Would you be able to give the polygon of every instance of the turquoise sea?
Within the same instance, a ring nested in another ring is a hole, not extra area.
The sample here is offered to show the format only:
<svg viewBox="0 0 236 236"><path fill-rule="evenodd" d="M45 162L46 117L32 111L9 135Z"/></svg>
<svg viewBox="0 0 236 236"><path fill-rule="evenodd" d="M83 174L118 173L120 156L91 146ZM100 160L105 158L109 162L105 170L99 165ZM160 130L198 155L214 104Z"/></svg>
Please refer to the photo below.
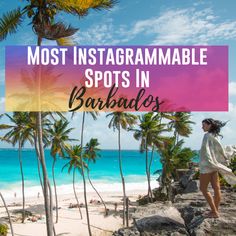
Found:
<svg viewBox="0 0 236 236"><path fill-rule="evenodd" d="M91 163L90 166L90 177L99 188L103 191L118 191L120 187L120 176L118 162L118 150L100 150L100 155L95 164ZM20 194L21 180L18 156L18 149L0 149L0 190L4 192L7 197L11 197L15 192ZM128 190L137 189L141 188L146 189L145 158L145 153L141 153L137 150L122 150L122 159L124 175ZM28 191L28 195L32 195L37 191L41 191L37 168L36 154L33 149L23 149L22 153L23 169L25 177L25 184ZM69 161L66 159L58 159L56 165L55 170L56 180L59 187L59 192L66 193L72 192L71 183L72 185L72 172L70 175L65 168L62 173L62 167ZM154 186L158 184L156 180L158 176L153 174L154 170L161 169L161 165L159 155L155 153L151 173L152 183ZM50 179L52 176L51 172L52 158L50 155L50 150L45 150L46 164ZM80 174L78 173L76 178L76 182L78 185L78 190L82 190L82 180Z"/></svg>

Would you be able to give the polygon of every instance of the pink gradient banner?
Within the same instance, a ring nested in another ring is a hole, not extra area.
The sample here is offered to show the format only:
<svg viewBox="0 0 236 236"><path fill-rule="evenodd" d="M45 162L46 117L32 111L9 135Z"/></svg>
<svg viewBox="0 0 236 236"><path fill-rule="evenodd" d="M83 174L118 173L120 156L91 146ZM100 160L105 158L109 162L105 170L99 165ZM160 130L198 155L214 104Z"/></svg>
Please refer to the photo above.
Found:
<svg viewBox="0 0 236 236"><path fill-rule="evenodd" d="M228 46L117 46L61 47L7 46L6 51L6 111L93 111L158 111L162 112L183 111L228 111Z"/></svg>

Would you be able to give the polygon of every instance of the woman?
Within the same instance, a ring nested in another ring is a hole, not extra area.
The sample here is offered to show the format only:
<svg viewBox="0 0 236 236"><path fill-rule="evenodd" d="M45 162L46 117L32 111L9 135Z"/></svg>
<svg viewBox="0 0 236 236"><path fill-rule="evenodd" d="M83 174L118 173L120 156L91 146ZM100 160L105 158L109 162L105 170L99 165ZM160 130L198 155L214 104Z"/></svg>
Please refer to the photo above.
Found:
<svg viewBox="0 0 236 236"><path fill-rule="evenodd" d="M200 171L200 189L207 201L210 206L211 210L207 217L215 218L219 218L219 207L221 199L221 193L218 172L221 174L230 185L236 185L236 176L232 172L232 170L227 167L227 158L224 149L216 137L221 136L220 133L221 128L227 124L220 121L211 118L202 120L202 127L205 133L207 132L204 136L200 152L200 161L199 165ZM214 191L214 198L208 190L208 185L210 182Z"/></svg>

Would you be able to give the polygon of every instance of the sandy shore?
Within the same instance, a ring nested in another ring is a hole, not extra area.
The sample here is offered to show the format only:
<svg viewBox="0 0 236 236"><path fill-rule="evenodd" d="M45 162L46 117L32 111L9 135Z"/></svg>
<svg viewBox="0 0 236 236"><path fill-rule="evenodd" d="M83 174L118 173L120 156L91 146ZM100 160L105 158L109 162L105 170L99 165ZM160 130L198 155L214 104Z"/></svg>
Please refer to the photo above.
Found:
<svg viewBox="0 0 236 236"><path fill-rule="evenodd" d="M93 235L102 236L112 235L112 232L122 227L122 220L121 216L122 204L122 192L113 192L105 192L101 193L109 211L108 216L105 216L105 213L103 204L98 202L100 200L96 194L91 192L87 193L89 204L90 223ZM26 210L32 212L34 216L31 216L26 219L23 225L20 220L21 214L12 213L16 210L22 209L20 198L8 200L6 201L14 221L13 228L16 236L46 236L45 213L44 215L43 197L41 196L38 198L26 198ZM62 236L62 235L71 236L84 236L88 235L86 215L84 205L81 207L83 218L81 221L79 210L78 208L68 208L72 204L77 204L73 194L59 195L59 222L55 224L56 234ZM143 190L133 190L131 191L127 191L130 201L130 212L132 212L137 204L136 201L139 195L143 195L147 192ZM5 209L3 207L2 203L0 203L0 218L6 217ZM84 203L83 194L79 192L79 202ZM32 222L32 218L37 218L41 216L43 218L36 221L37 222ZM117 209L115 212L115 206L117 203ZM54 212L53 210L55 220L55 209ZM132 223L132 218L129 222Z"/></svg>

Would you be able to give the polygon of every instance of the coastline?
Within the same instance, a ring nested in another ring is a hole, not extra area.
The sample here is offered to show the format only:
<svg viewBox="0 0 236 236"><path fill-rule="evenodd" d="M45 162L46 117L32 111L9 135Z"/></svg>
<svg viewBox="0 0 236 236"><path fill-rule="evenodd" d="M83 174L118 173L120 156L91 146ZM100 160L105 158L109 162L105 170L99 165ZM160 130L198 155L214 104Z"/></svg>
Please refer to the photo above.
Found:
<svg viewBox="0 0 236 236"><path fill-rule="evenodd" d="M108 212L108 216L105 216L105 212L104 207L96 193L88 190L87 195L90 218L91 227L94 235L99 236L105 236L112 235L112 232L122 227L122 217L121 219L123 203L122 188L118 189L114 187L100 192L109 210ZM46 230L44 210L44 200L42 194L38 197L26 197L26 210L34 215L27 217L23 225L20 220L21 214L12 213L15 210L19 210L22 208L21 197L11 198L6 199L7 204L13 219L13 226L16 235L33 236L42 236L46 235ZM55 226L57 235L78 236L84 236L88 235L87 224L84 202L84 196L81 190L78 194L79 201L82 206L81 208L83 219L81 220L78 208L68 208L72 205L76 205L76 201L74 195L71 193L58 194L59 210L59 222ZM137 204L136 201L140 195L144 195L147 194L147 187L144 182L141 188L131 189L127 188L127 195L130 201L130 211L132 211ZM5 210L1 202L0 205L0 217L6 216ZM32 222L33 216L37 217L37 222ZM53 212L55 220L55 209ZM130 219L130 223L132 223L133 219ZM117 203L117 210L115 206ZM9 235L11 235L9 230Z"/></svg>
<svg viewBox="0 0 236 236"><path fill-rule="evenodd" d="M1 192L9 209L13 223L13 227L16 235L33 236L42 236L46 235L46 226L44 208L44 201L42 191L38 177L37 166L34 149L29 150L24 149L23 156L25 180L25 197L26 205L25 210L30 212L34 216L28 216L23 225L21 222L21 213L14 212L15 210L22 211L22 199L21 178L19 170L19 166L18 157L15 150L6 151L1 149L1 162L2 166L0 167L1 179L0 183L1 187ZM90 176L93 183L105 202L109 211L107 216L105 216L105 208L87 180L87 196L91 226L94 235L103 236L111 235L113 231L117 230L122 227L122 217L123 201L122 184L120 180L120 175L118 167L117 150L112 151L102 150L102 157L98 159L95 165L91 165L92 170ZM67 160L59 159L55 168L57 184L59 215L59 223L55 225L57 235L82 236L88 235L87 224L84 202L83 186L81 176L77 174L75 184L79 202L82 206L81 210L83 215L83 220L80 219L79 208L68 208L77 204L73 191L72 179L72 175L68 175L67 171L61 171ZM140 195L146 195L148 187L144 168L145 158L138 150L131 150L127 151L123 151L124 170L126 186L126 193L130 200L130 211L132 211L136 205L136 201ZM7 222L6 213L1 201L0 204L0 219ZM48 149L46 153L47 168L51 170L52 159ZM158 187L157 179L159 175L151 175L151 184L152 188ZM154 160L155 166L151 171L153 173L160 165L158 157ZM53 184L51 177L51 173L49 170L49 174L53 196L53 202L55 203ZM56 211L54 209L54 221ZM36 218L36 222L31 221ZM9 230L7 235L11 235ZM134 220L130 219L130 223Z"/></svg>
<svg viewBox="0 0 236 236"><path fill-rule="evenodd" d="M122 186L121 182L117 182L109 181L105 182L101 181L93 181L93 183L97 189L100 193L110 193L108 192L117 193L122 193ZM3 195L7 202L11 202L20 201L22 192L21 186L21 182L18 183L20 184L13 184L11 188L0 189ZM147 181L138 182L126 182L126 191L130 192L141 191L145 192L147 188ZM38 192L41 197L42 195L42 189L40 185L35 185L33 186L26 186L25 189L25 194L26 198L38 198ZM58 195L73 194L73 187L72 182L71 184L67 184L57 185L57 189ZM76 192L79 193L83 193L83 186L82 182L76 182ZM157 180L156 182L156 178L151 179L151 188L155 188L159 186ZM87 193L91 193L91 195L94 191L90 185L87 180ZM53 186L52 184L51 182L51 186Z"/></svg>

